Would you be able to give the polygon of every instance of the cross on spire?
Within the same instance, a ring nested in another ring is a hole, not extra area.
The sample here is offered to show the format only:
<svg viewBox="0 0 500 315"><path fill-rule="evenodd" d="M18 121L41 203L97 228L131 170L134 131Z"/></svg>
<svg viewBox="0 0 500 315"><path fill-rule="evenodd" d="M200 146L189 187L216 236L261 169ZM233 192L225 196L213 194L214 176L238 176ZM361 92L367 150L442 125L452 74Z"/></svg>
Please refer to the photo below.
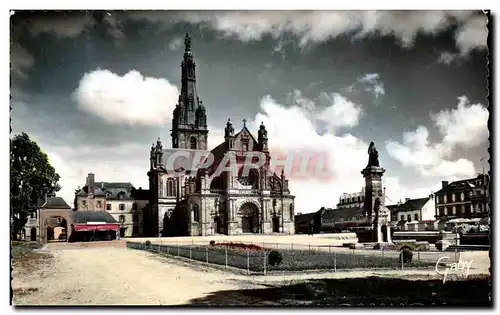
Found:
<svg viewBox="0 0 500 315"><path fill-rule="evenodd" d="M248 120L244 119L243 120L243 126L246 127L246 121Z"/></svg>

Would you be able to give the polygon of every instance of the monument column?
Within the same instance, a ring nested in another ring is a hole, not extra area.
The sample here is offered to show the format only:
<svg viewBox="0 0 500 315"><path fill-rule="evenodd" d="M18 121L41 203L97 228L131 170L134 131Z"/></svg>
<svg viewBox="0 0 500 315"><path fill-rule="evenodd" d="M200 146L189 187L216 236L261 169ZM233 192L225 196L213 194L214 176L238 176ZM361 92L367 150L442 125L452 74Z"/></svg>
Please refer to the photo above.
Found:
<svg viewBox="0 0 500 315"><path fill-rule="evenodd" d="M385 210L385 202L384 193L382 185L382 177L386 170L380 166L378 158L378 152L373 142L371 142L368 150L369 158L368 165L361 172L365 180L365 192L364 211L369 223L372 224L373 231L372 242L383 243L382 224L387 220Z"/></svg>

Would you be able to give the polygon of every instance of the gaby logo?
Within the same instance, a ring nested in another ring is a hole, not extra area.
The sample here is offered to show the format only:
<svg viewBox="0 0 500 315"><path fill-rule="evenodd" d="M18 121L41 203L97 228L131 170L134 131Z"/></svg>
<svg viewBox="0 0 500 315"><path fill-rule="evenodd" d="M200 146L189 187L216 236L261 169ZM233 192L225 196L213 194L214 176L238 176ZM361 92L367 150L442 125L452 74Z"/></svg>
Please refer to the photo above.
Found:
<svg viewBox="0 0 500 315"><path fill-rule="evenodd" d="M465 273L465 278L467 278L469 274L470 269L472 265L473 260L467 261L462 261L462 255L463 254L459 253L459 261L452 263L448 266L445 267L439 266L443 263L448 264L451 259L447 256L441 257L437 262L435 268L437 274L443 276L443 284L445 283L448 276L454 274Z"/></svg>
<svg viewBox="0 0 500 315"><path fill-rule="evenodd" d="M329 156L325 152L303 151L299 150L278 154L274 154L269 157L264 152L252 151L241 152L235 151L230 151L220 158L216 158L210 151L200 150L170 149L164 150L163 167L171 174L175 176L185 176L188 172L192 175L196 173L198 169L212 169L208 177L215 177L219 176L224 172L230 172L244 177L249 176L252 169L259 169L268 163L270 172L278 174L284 173L285 177L289 179L308 179L313 178L321 180L328 180L331 176L331 172L328 167Z"/></svg>

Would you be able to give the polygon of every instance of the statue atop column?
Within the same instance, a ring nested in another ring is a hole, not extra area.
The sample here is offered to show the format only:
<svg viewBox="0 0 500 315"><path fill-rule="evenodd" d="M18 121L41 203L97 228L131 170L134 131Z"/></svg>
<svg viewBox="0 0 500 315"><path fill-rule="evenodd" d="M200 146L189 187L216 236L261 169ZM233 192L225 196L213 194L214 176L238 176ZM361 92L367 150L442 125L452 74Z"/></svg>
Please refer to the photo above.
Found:
<svg viewBox="0 0 500 315"><path fill-rule="evenodd" d="M368 150L369 159L368 163L367 168L374 166L376 167L380 167L379 159L378 156L378 152L374 144L374 142L370 142L370 144Z"/></svg>

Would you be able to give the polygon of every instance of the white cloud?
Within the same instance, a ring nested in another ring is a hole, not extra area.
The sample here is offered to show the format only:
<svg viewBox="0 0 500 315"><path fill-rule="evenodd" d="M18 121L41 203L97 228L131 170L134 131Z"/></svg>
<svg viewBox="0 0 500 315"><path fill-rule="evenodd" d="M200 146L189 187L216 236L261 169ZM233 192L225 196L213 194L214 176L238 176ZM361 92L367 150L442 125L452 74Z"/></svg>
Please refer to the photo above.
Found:
<svg viewBox="0 0 500 315"><path fill-rule="evenodd" d="M441 183L437 183L432 185L426 186L414 187L410 188L402 186L398 177L390 176L384 176L383 179L384 187L386 187L386 205L390 205L395 204L400 201L404 202L406 198L414 199L427 197L431 194L436 192L441 189ZM452 179L455 180L455 178Z"/></svg>
<svg viewBox="0 0 500 315"><path fill-rule="evenodd" d="M404 165L412 167L422 175L428 177L437 176L441 177L458 176L474 176L476 171L473 163L466 159L449 160L450 156L456 148L473 148L486 142L488 138L487 122L489 113L482 104L471 104L466 97L462 96L456 109L449 110L445 109L436 114L431 114L431 118L443 137L441 142L431 143L429 139L429 130L423 126L419 126L415 131L403 133L403 142L390 141L386 142L386 150L390 156Z"/></svg>
<svg viewBox="0 0 500 315"><path fill-rule="evenodd" d="M339 127L352 127L356 126L359 122L360 117L362 113L362 109L361 106L352 102L338 93L333 93L330 98L333 104L326 108L319 114L318 118L323 121L326 122L328 127L335 129Z"/></svg>
<svg viewBox="0 0 500 315"><path fill-rule="evenodd" d="M340 193L360 191L363 185L363 178L360 172L367 162L367 144L361 140L349 134L336 135L332 134L321 134L316 131L316 123L321 116L312 101L305 98L298 90L293 94L300 97L289 107L278 103L268 95L261 100L261 111L249 125L253 130L257 130L262 121L268 130L269 144L271 153L277 153L284 154L302 149L312 152L325 152L328 156L328 166L332 173L331 178L315 178L313 173L307 180L299 178L290 178L290 191L296 195L296 210L303 213L315 211L322 206L336 207ZM357 120L352 117L359 115L360 109L352 110L349 101L337 94L337 98L333 97L333 103L326 111L337 116L336 126L353 126L357 124Z"/></svg>
<svg viewBox="0 0 500 315"><path fill-rule="evenodd" d="M446 109L436 114L430 116L444 137L443 142L452 145L459 145L465 148L475 147L476 145L486 142L489 135L487 124L489 116L488 110L481 104L470 104L469 100L464 95L459 98L459 103L456 109Z"/></svg>
<svg viewBox="0 0 500 315"><path fill-rule="evenodd" d="M478 16L474 11L442 11L433 10L429 11L263 11L244 11L188 12L174 17L155 14L134 13L129 16L133 18L170 23L183 20L193 23L204 23L219 31L225 36L237 38L242 41L259 40L265 35L270 35L277 39L282 37L284 33L292 33L299 37L299 45L303 47L345 34L349 34L355 38L362 38L378 34L385 36L393 35L404 47L411 47L418 33L435 34L445 30L455 23L459 23L460 27L455 34L457 47L465 57L473 49L486 47L487 28L485 16Z"/></svg>
<svg viewBox="0 0 500 315"><path fill-rule="evenodd" d="M116 124L141 125L151 125L162 126L171 119L173 110L177 102L179 91L177 87L165 79L159 78L145 77L137 71L133 70L121 76L108 70L97 69L89 73L84 74L74 95L80 109L98 116L109 123Z"/></svg>
<svg viewBox="0 0 500 315"><path fill-rule="evenodd" d="M169 49L175 51L179 49L183 46L183 39L179 37L176 37L171 40L169 44Z"/></svg>
<svg viewBox="0 0 500 315"><path fill-rule="evenodd" d="M381 82L379 74L375 73L369 73L357 79L357 83L362 84L364 87L365 91L372 93L375 97L376 100L380 99L381 96L385 95L385 91L383 83ZM351 89L353 88L351 85Z"/></svg>
<svg viewBox="0 0 500 315"><path fill-rule="evenodd" d="M453 53L445 51L446 52L442 52L437 61L439 63L449 65L456 61L457 61L460 56L460 54L458 53Z"/></svg>

